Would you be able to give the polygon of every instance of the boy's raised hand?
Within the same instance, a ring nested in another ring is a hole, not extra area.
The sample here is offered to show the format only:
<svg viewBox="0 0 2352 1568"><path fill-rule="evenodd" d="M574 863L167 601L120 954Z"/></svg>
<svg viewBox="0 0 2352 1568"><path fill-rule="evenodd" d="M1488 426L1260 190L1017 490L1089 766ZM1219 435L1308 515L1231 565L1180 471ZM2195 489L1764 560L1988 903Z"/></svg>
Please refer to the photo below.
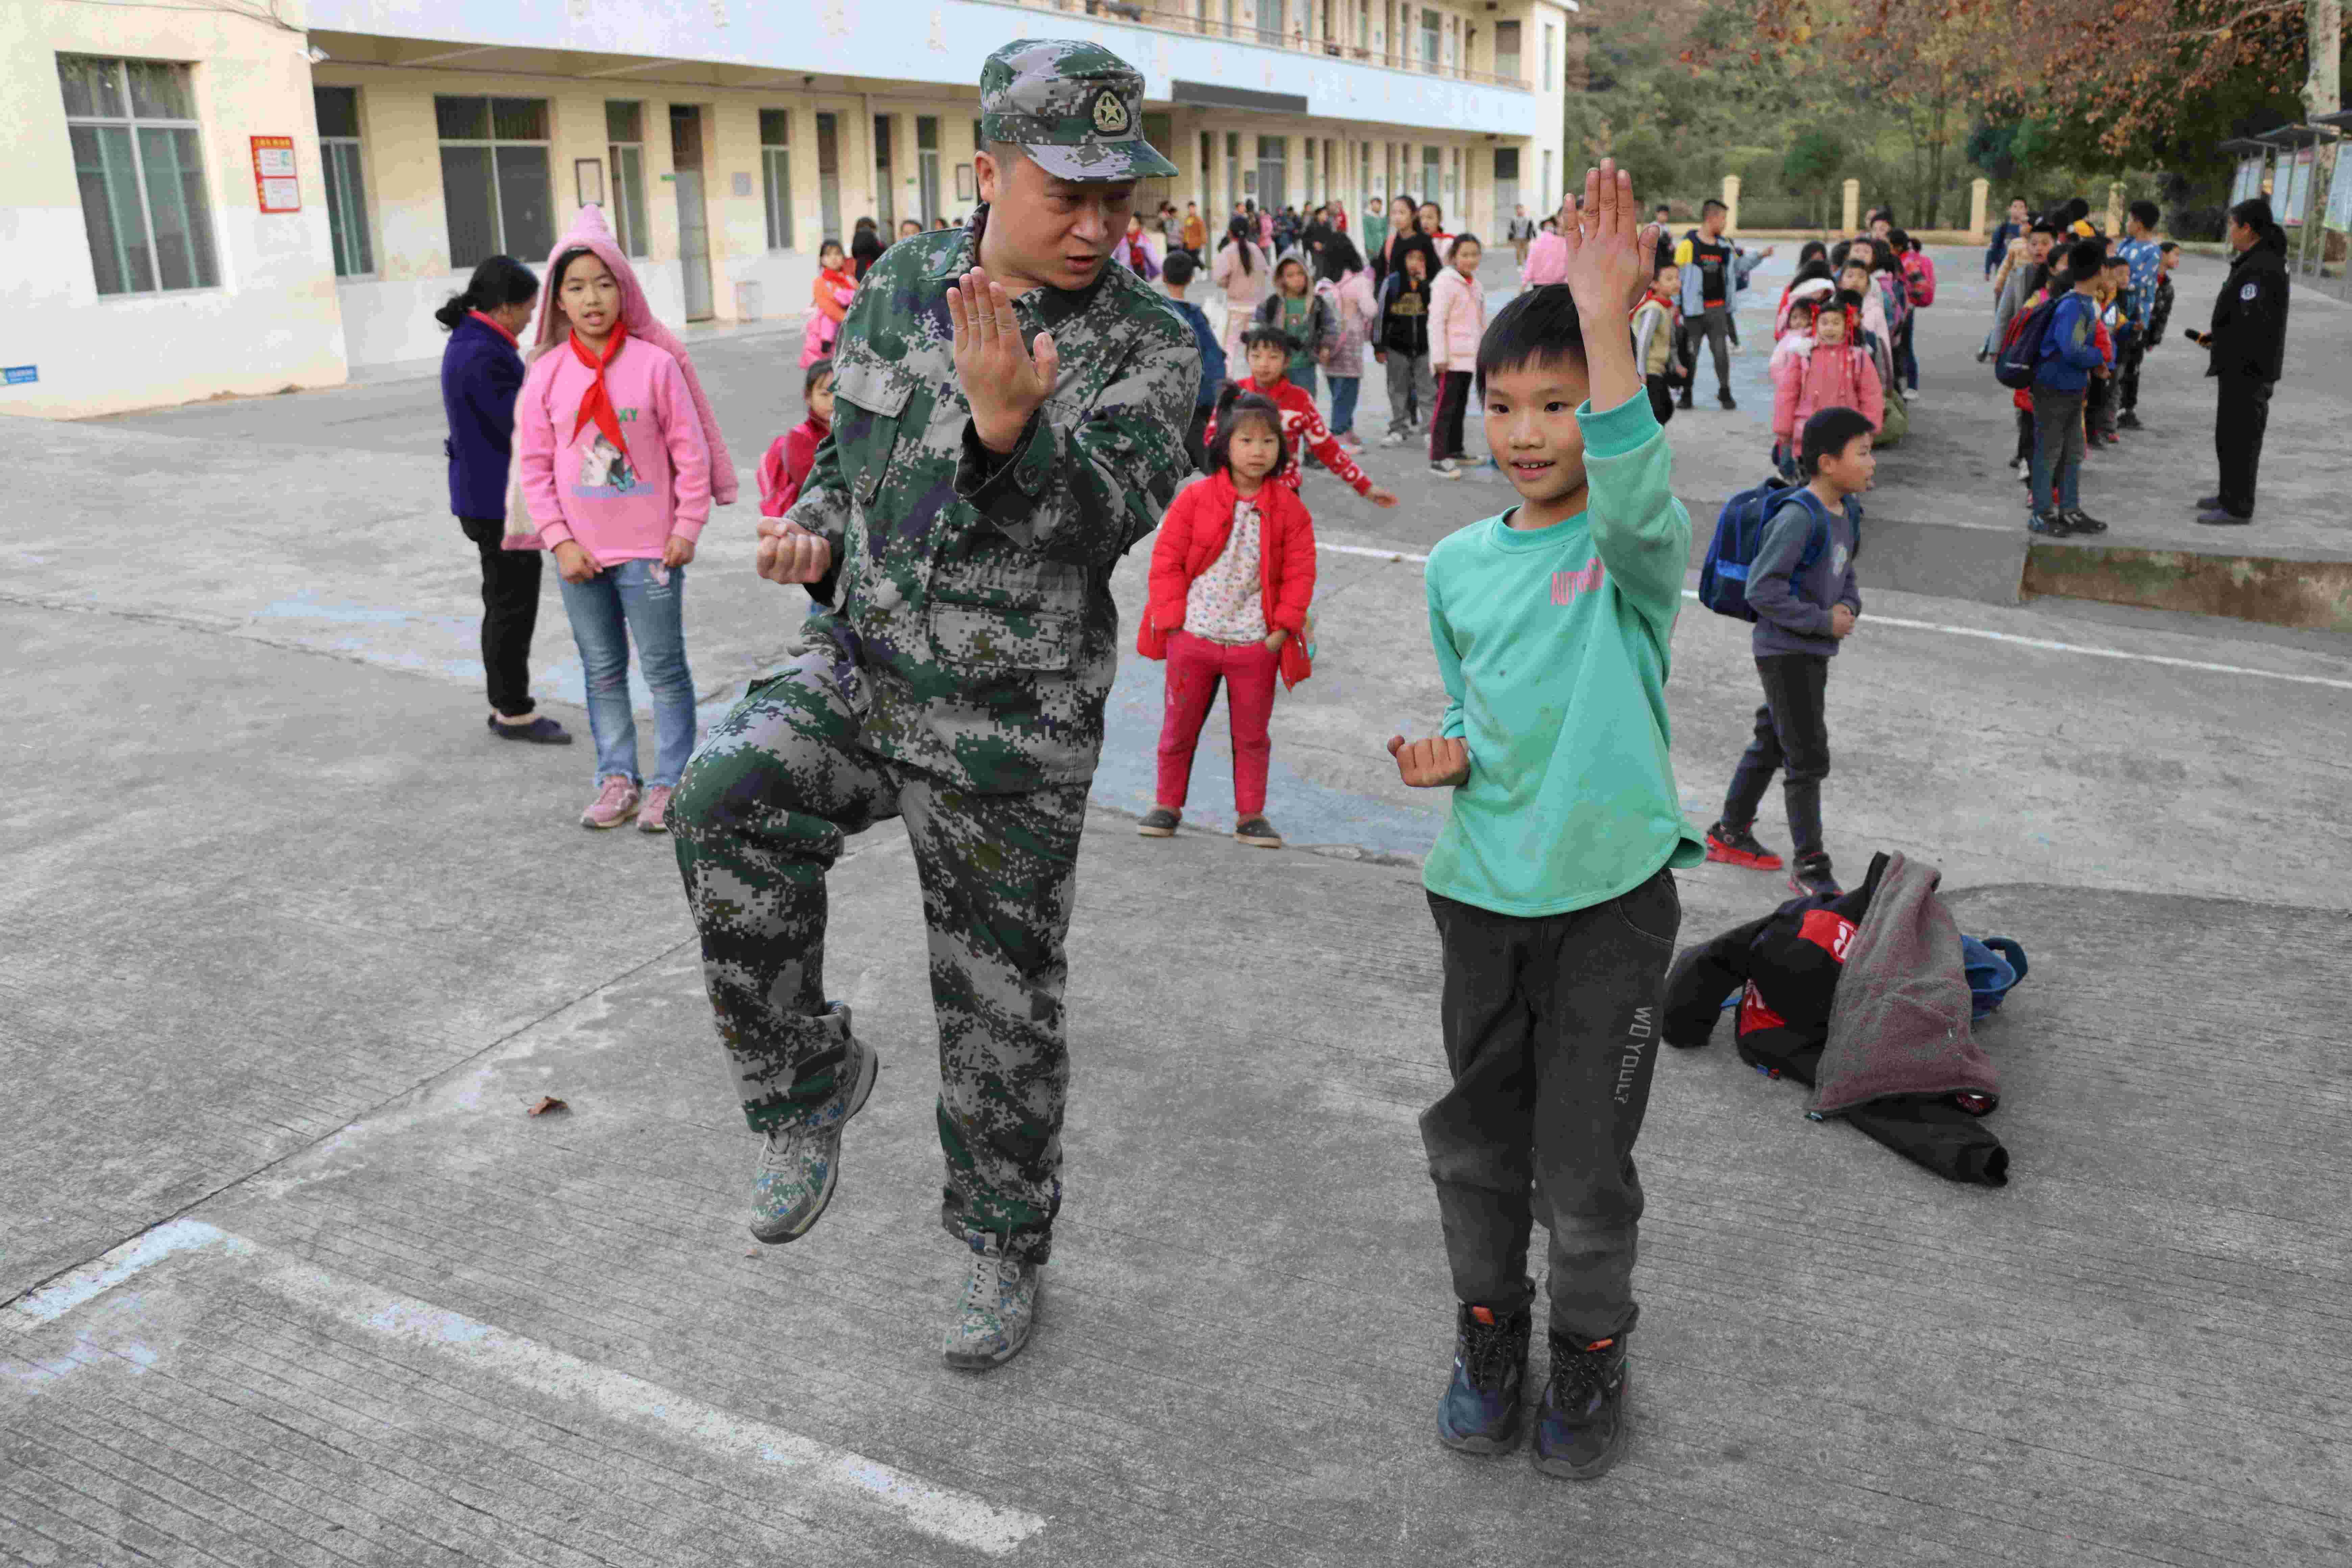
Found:
<svg viewBox="0 0 2352 1568"><path fill-rule="evenodd" d="M1432 738L1409 742L1400 734L1388 742L1388 751L1397 763L1402 783L1411 787L1456 786L1467 783L1469 776L1469 757L1465 741L1459 738Z"/></svg>
<svg viewBox="0 0 2352 1568"><path fill-rule="evenodd" d="M1599 168L1586 171L1584 207L1560 230L1569 252L1564 279L1583 315L1601 319L1613 312L1622 318L1633 310L1652 282L1658 226L1641 224L1629 172L1616 168L1612 158L1604 158Z"/></svg>

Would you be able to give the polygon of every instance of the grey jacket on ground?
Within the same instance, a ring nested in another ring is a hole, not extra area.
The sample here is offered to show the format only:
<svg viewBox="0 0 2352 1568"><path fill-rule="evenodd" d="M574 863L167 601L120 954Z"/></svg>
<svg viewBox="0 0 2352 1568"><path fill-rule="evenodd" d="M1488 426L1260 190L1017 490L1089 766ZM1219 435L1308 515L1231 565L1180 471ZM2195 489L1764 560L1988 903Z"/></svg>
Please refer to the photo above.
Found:
<svg viewBox="0 0 2352 1568"><path fill-rule="evenodd" d="M1791 653L1834 657L1839 642L1830 632L1832 607L1843 603L1858 614L1862 608L1853 561L1858 536L1858 516L1851 497L1838 511L1829 512L1807 489L1791 491L1769 520L1748 574L1745 599L1757 615L1751 647L1756 658ZM1797 574L1807 543L1822 516L1829 520L1829 542L1811 566Z"/></svg>
<svg viewBox="0 0 2352 1568"><path fill-rule="evenodd" d="M1962 966L1960 932L1937 892L1940 870L1893 852L1848 948L1831 1008L1825 1046L1816 1071L1812 1111L1831 1116L1889 1096L1974 1093L1997 1100L2000 1088L1994 1068L1971 1036L1971 994Z"/></svg>

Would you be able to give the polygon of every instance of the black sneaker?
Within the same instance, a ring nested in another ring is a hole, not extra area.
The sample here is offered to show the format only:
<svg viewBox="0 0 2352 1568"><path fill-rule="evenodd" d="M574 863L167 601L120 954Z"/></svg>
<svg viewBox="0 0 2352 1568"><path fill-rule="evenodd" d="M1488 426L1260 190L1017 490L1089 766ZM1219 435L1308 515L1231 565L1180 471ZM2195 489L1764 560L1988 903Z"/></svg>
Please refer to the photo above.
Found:
<svg viewBox="0 0 2352 1568"><path fill-rule="evenodd" d="M1719 821L1707 830L1706 858L1709 860L1749 868L1769 870L1780 869L1784 861L1752 835L1752 823L1736 827Z"/></svg>
<svg viewBox="0 0 2352 1568"><path fill-rule="evenodd" d="M2221 498L2218 494L2200 499L2192 504L2190 510L2196 511L2217 510L2222 507Z"/></svg>
<svg viewBox="0 0 2352 1568"><path fill-rule="evenodd" d="M1164 838L1172 837L1181 822L1181 812L1167 807L1156 805L1139 821L1138 831L1141 837Z"/></svg>
<svg viewBox="0 0 2352 1568"><path fill-rule="evenodd" d="M2103 521L2091 517L2078 507L2063 511L2062 518L2075 534L2094 534L2106 531L2108 525Z"/></svg>
<svg viewBox="0 0 2352 1568"><path fill-rule="evenodd" d="M1788 883L1792 891L1804 896L1834 898L1843 891L1832 875L1830 858L1825 854L1798 859Z"/></svg>
<svg viewBox="0 0 2352 1568"><path fill-rule="evenodd" d="M2057 538L2072 537L2075 531L2062 514L2054 510L2030 515L2027 526L2030 531Z"/></svg>
<svg viewBox="0 0 2352 1568"><path fill-rule="evenodd" d="M1675 405L1678 409L1688 410L1694 408L1694 402L1691 394L1686 390L1683 394Z"/></svg>
<svg viewBox="0 0 2352 1568"><path fill-rule="evenodd" d="M1551 1369L1537 1415L1532 1448L1533 1466L1545 1474L1580 1479L1596 1479L1622 1457L1626 1435L1623 1403L1631 1376L1625 1333L1607 1339L1584 1344L1555 1334L1550 1336Z"/></svg>
<svg viewBox="0 0 2352 1568"><path fill-rule="evenodd" d="M1732 395L1727 388L1719 392L1718 398L1719 405L1723 409L1731 410L1736 409L1738 405Z"/></svg>
<svg viewBox="0 0 2352 1568"><path fill-rule="evenodd" d="M2135 411L2126 410L2119 415L2116 421L2118 428L2137 430L2143 427Z"/></svg>
<svg viewBox="0 0 2352 1568"><path fill-rule="evenodd" d="M1456 1354L1452 1379L1441 1403L1438 1433L1441 1442L1458 1451L1485 1455L1507 1454L1518 1444L1522 1415L1520 1398L1531 1337L1531 1314L1525 1309L1511 1316L1498 1316L1491 1308L1464 1304L1459 1310Z"/></svg>

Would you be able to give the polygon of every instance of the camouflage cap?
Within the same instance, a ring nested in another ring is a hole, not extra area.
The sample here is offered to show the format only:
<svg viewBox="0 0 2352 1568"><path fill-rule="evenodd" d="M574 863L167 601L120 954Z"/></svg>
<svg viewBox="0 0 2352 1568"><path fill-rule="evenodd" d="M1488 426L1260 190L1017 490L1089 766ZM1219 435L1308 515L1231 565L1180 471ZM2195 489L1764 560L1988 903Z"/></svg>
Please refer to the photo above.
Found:
<svg viewBox="0 0 2352 1568"><path fill-rule="evenodd" d="M1143 78L1127 62L1097 44L1075 40L1018 40L994 51L984 63L980 82L982 135L989 141L1017 144L1051 176L1075 182L1106 182L1173 176L1179 169L1144 139L1142 128Z"/></svg>

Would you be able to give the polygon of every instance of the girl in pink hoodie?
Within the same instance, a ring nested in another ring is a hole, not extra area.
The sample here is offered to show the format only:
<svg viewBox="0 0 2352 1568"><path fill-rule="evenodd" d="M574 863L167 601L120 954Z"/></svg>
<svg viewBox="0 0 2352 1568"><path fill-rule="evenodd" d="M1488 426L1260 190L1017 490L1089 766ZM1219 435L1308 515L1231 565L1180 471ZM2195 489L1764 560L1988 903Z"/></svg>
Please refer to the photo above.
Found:
<svg viewBox="0 0 2352 1568"><path fill-rule="evenodd" d="M714 499L733 500L734 471L681 348L650 316L641 289L595 207L588 207L549 262L541 315L541 345L518 397L516 443L522 499L541 542L553 552L584 673L598 793L582 817L583 826L610 829L635 816L645 832L665 831L667 804L696 742L695 696L683 645L682 598L685 574ZM633 639L654 700L657 756L649 786L641 791L627 661Z"/></svg>
<svg viewBox="0 0 2352 1568"><path fill-rule="evenodd" d="M1853 340L1853 318L1863 301L1850 293L1840 295L1820 309L1810 342L1793 331L1776 349L1769 368L1775 388L1773 426L1779 452L1792 453L1797 447L1797 436L1815 412L1836 405L1856 409L1876 431L1884 416L1884 387L1871 353Z"/></svg>

